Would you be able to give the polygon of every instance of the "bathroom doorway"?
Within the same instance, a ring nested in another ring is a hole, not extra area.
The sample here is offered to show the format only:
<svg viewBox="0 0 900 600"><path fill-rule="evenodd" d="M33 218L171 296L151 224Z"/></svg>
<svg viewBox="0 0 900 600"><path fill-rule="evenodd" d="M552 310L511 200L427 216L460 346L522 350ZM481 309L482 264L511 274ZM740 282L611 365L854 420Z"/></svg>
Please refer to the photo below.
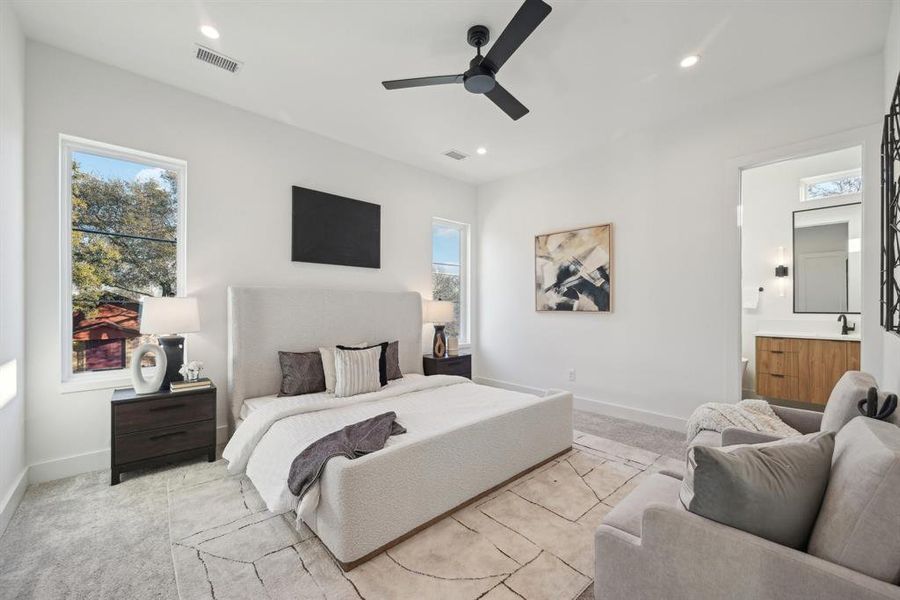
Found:
<svg viewBox="0 0 900 600"><path fill-rule="evenodd" d="M771 163L741 171L741 304L742 398L765 398L772 402L809 408L823 408L834 384L846 370L859 370L862 313L863 181L862 146L853 147Z"/></svg>

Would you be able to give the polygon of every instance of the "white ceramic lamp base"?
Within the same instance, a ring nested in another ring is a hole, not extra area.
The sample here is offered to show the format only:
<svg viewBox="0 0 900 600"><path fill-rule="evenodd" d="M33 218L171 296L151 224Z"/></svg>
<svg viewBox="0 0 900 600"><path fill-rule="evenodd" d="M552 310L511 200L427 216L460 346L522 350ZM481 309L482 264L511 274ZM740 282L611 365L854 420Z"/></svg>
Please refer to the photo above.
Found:
<svg viewBox="0 0 900 600"><path fill-rule="evenodd" d="M133 353L131 363L131 375L133 387L137 394L148 394L158 392L166 374L167 364L167 358L166 354L160 346L150 343L146 343L142 345ZM141 365L144 356L150 354L155 355L156 361L156 367L151 379L145 379Z"/></svg>

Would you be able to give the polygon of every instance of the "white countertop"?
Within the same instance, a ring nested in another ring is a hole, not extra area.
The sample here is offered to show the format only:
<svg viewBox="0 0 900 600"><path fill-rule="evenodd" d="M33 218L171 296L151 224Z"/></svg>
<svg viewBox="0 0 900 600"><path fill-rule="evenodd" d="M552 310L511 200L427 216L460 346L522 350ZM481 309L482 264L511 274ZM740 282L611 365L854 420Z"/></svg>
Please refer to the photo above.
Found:
<svg viewBox="0 0 900 600"><path fill-rule="evenodd" d="M860 333L857 330L846 335L841 335L839 331L835 333L788 332L778 331L757 331L754 335L758 337L798 338L799 339L817 339L841 341L861 341Z"/></svg>

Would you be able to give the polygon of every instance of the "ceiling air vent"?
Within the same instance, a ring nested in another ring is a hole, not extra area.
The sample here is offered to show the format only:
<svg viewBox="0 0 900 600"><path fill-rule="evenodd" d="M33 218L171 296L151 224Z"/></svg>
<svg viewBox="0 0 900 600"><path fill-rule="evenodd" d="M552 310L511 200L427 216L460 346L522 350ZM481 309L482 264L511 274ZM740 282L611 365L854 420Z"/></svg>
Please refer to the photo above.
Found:
<svg viewBox="0 0 900 600"><path fill-rule="evenodd" d="M451 149L445 152L444 155L452 159L459 161L466 159L468 155L460 151Z"/></svg>
<svg viewBox="0 0 900 600"><path fill-rule="evenodd" d="M197 45L196 58L204 62L233 73L238 71L242 63L231 58L227 57L201 45Z"/></svg>

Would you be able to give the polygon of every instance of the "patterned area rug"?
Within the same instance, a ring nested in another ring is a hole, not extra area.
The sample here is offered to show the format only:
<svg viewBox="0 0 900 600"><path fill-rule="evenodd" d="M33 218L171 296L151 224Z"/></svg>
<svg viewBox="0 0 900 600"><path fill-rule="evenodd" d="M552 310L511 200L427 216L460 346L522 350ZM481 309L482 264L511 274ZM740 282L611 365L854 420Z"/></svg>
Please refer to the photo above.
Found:
<svg viewBox="0 0 900 600"><path fill-rule="evenodd" d="M307 529L298 533L292 525L293 514L274 515L268 512L247 479L227 476L223 462L192 465L171 474L168 484L169 527L178 591L182 600L245 598L348 600L447 599L526 600L575 600L592 582L594 559L593 532L606 513L651 471L683 468L680 461L589 434L576 432L573 450L421 532L348 573L343 573L316 537Z"/></svg>

